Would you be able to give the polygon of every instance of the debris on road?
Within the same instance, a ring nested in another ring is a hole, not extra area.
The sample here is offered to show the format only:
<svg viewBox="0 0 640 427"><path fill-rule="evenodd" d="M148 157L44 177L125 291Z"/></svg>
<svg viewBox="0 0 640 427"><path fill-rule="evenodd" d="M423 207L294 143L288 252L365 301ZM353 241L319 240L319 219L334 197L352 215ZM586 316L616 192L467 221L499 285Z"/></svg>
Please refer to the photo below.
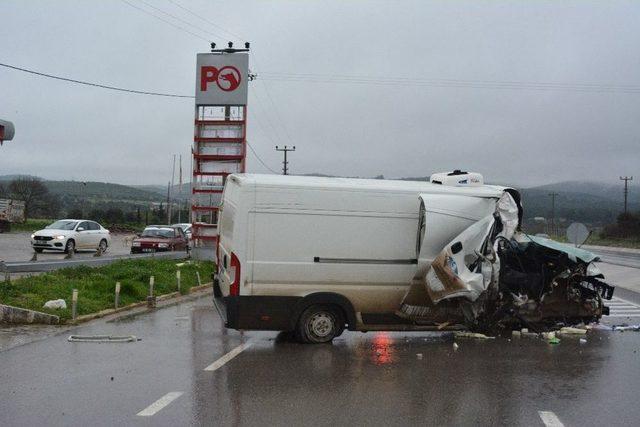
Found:
<svg viewBox="0 0 640 427"><path fill-rule="evenodd" d="M125 336L98 335L86 336L74 335L70 335L68 339L69 342L89 342L98 343L107 342L111 343L130 342L134 342L142 340L133 335Z"/></svg>
<svg viewBox="0 0 640 427"><path fill-rule="evenodd" d="M56 309L66 309L67 305L64 299L58 299L56 300L50 300L46 302L43 306L43 308Z"/></svg>
<svg viewBox="0 0 640 427"><path fill-rule="evenodd" d="M467 332L455 332L454 334L456 338L462 338L483 339L494 339L495 337L486 335L481 333Z"/></svg>
<svg viewBox="0 0 640 427"><path fill-rule="evenodd" d="M613 331L622 331L620 332L629 331L636 331L636 332L640 331L640 324L636 325L620 324L622 325L613 325L612 328Z"/></svg>
<svg viewBox="0 0 640 427"><path fill-rule="evenodd" d="M456 351L457 351L459 347L457 343L454 342L453 345L453 350Z"/></svg>
<svg viewBox="0 0 640 427"><path fill-rule="evenodd" d="M574 335L586 335L587 331L588 330L580 328L572 327L563 327L557 332L561 334Z"/></svg>

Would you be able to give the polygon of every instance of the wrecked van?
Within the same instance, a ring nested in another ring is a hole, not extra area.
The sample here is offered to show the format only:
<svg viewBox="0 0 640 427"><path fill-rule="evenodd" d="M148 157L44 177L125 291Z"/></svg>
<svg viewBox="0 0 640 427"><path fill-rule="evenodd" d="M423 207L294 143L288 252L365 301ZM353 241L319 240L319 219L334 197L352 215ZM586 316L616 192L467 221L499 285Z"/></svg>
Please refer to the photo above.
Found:
<svg viewBox="0 0 640 427"><path fill-rule="evenodd" d="M327 342L340 335L344 329L360 331L387 330L482 330L523 326L540 328L560 322L568 324L597 320L608 311L603 301L612 297L613 288L602 281L603 277L592 262L597 259L588 252L524 234L520 229L523 213L520 195L515 189L483 184L481 175L457 171L433 175L430 182L235 174L226 179L218 225L217 272L214 281L214 302L229 329L294 331L299 340L310 343Z"/></svg>

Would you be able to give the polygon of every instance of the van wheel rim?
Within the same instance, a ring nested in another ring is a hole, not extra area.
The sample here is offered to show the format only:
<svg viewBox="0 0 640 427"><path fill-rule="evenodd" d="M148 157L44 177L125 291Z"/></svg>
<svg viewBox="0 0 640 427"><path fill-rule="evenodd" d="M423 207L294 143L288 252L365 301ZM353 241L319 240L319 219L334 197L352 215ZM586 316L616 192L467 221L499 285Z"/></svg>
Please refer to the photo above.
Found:
<svg viewBox="0 0 640 427"><path fill-rule="evenodd" d="M320 338L326 337L330 335L333 329L333 318L329 314L325 313L316 313L310 318L309 323L309 329L311 333Z"/></svg>

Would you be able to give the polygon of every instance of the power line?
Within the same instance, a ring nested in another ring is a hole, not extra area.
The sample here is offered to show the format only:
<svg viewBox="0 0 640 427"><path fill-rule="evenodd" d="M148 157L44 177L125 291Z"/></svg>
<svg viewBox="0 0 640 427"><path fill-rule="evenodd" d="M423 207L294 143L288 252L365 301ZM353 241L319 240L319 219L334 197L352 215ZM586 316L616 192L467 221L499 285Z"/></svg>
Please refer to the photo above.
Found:
<svg viewBox="0 0 640 427"><path fill-rule="evenodd" d="M278 174L278 172L277 172L268 166L260 157L248 141L247 140L247 145L250 149L259 162L267 169L273 173L276 174Z"/></svg>
<svg viewBox="0 0 640 427"><path fill-rule="evenodd" d="M621 85L594 83L566 83L544 82L508 81L474 80L448 79L431 79L404 77L390 78L361 75L351 75L301 74L260 71L261 80L324 83L358 84L384 86L420 86L454 88L473 88L496 89L527 90L563 90L579 92L607 92L640 93L640 86L634 85Z"/></svg>
<svg viewBox="0 0 640 427"><path fill-rule="evenodd" d="M130 89L118 87L96 83L73 79L36 71L3 63L0 63L0 66L11 69L35 75L77 84L96 87L106 89L123 92L145 95L179 98L196 98L191 95L184 95L165 93L146 91Z"/></svg>
<svg viewBox="0 0 640 427"><path fill-rule="evenodd" d="M211 32L207 30L197 26L194 24L181 18L174 15L143 0L137 0L142 3L148 7L157 11L178 21L194 28L201 32L206 33L215 37L220 37L220 35Z"/></svg>
<svg viewBox="0 0 640 427"><path fill-rule="evenodd" d="M129 6L142 12L157 19L170 25L182 31L191 35L207 42L210 42L210 40L192 32L172 22L154 14L147 10L139 7L133 4L126 0L120 0Z"/></svg>
<svg viewBox="0 0 640 427"><path fill-rule="evenodd" d="M181 9L212 26L240 40L246 40L246 38L240 35L234 33L226 29L203 17L199 14L185 7L177 2L173 0L166 0L168 1Z"/></svg>

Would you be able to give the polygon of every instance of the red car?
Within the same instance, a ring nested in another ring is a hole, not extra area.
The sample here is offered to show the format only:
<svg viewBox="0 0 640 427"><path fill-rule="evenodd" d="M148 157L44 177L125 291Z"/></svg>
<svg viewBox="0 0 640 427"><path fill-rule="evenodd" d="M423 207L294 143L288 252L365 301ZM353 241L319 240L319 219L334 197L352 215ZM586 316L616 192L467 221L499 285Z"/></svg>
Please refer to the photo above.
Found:
<svg viewBox="0 0 640 427"><path fill-rule="evenodd" d="M150 225L145 228L145 230L132 241L131 254L138 253L155 252L168 251L187 250L188 240L181 228L167 225Z"/></svg>

